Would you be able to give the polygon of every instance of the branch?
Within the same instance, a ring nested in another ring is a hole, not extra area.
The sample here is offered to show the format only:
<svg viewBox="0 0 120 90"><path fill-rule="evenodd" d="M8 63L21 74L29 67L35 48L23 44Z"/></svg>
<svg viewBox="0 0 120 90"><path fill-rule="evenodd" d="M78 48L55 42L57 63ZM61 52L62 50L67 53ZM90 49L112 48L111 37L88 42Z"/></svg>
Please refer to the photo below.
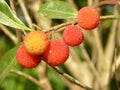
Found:
<svg viewBox="0 0 120 90"><path fill-rule="evenodd" d="M28 12L25 5L24 0L18 0L18 1L20 5L24 15L29 27L33 29L32 22L32 21Z"/></svg>
<svg viewBox="0 0 120 90"><path fill-rule="evenodd" d="M18 43L18 38L12 33L8 30L8 28L1 24L0 23L0 27L3 32L16 44Z"/></svg>
<svg viewBox="0 0 120 90"><path fill-rule="evenodd" d="M74 21L63 23L59 25L52 27L46 30L42 30L45 31L47 33L51 32L52 31L56 31L57 32L63 30L66 26L71 25L73 25L77 23L77 20L74 20ZM106 16L100 16L101 21L102 20L107 19L120 19L120 16L108 15ZM39 26L38 25L38 27L39 27ZM62 29L61 30L61 28L62 28Z"/></svg>
<svg viewBox="0 0 120 90"><path fill-rule="evenodd" d="M20 71L13 69L12 69L9 71L18 75L22 76L27 79L31 81L35 84L41 88L41 85L40 85L38 80L37 80L31 76Z"/></svg>
<svg viewBox="0 0 120 90"><path fill-rule="evenodd" d="M82 51L84 57L89 66L93 73L96 77L100 85L100 81L99 77L100 77L92 61L91 61L89 56L83 44L81 45L80 46L80 47Z"/></svg>
<svg viewBox="0 0 120 90"><path fill-rule="evenodd" d="M52 87L50 82L47 76L46 77L47 73L47 67L46 63L41 62L41 66L40 64L37 68L37 72L39 83L41 84L42 90L52 90Z"/></svg>
<svg viewBox="0 0 120 90"><path fill-rule="evenodd" d="M31 81L43 90L53 90L49 88L50 89L45 89L49 87L45 85L44 81L46 81L46 78L43 82L43 79L41 83L41 81L39 81L31 76L27 74L17 70L13 69L11 69L10 72L14 73L23 77Z"/></svg>
<svg viewBox="0 0 120 90"><path fill-rule="evenodd" d="M69 25L75 24L76 22L77 21L73 21L69 22L63 23L62 24L52 27L47 30L46 31L45 29L46 33L53 31L53 30L56 31L61 28L64 27L68 26Z"/></svg>
<svg viewBox="0 0 120 90"><path fill-rule="evenodd" d="M108 15L106 16L101 16L100 18L101 20L108 19L120 19L120 15L117 16L113 15Z"/></svg>
<svg viewBox="0 0 120 90"><path fill-rule="evenodd" d="M63 72L57 67L52 67L55 71L64 77L68 80L77 85L87 90L95 90L91 88L83 84L82 84L77 80L71 76Z"/></svg>
<svg viewBox="0 0 120 90"><path fill-rule="evenodd" d="M9 0L11 8L15 15L17 15L15 5L14 7L14 2L16 1L13 0Z"/></svg>
<svg viewBox="0 0 120 90"><path fill-rule="evenodd" d="M15 0L9 0L11 9L12 9L13 13L17 16L17 14L15 4ZM16 29L16 33L18 40L17 42L20 42L22 37L21 31L18 29Z"/></svg>
<svg viewBox="0 0 120 90"><path fill-rule="evenodd" d="M105 0L100 2L99 2L93 5L93 7L99 7L107 5L113 5L117 4L118 0Z"/></svg>
<svg viewBox="0 0 120 90"><path fill-rule="evenodd" d="M114 64L114 68L116 69L114 70L115 79L118 89L120 89L120 86L119 86L119 76L120 76L120 74L118 72L119 72L119 61L117 60L117 48L114 49L114 53L113 53L113 61L112 62ZM112 73L112 68L111 68L111 73ZM117 63L118 62L118 63ZM118 65L117 64L118 64Z"/></svg>

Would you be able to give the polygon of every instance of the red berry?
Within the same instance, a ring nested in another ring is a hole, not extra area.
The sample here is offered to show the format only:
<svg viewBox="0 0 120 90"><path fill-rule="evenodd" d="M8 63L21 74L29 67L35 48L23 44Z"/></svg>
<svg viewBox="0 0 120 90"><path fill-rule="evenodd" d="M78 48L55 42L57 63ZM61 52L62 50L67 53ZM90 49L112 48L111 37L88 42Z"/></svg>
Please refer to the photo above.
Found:
<svg viewBox="0 0 120 90"><path fill-rule="evenodd" d="M79 10L77 20L78 18L78 23L82 28L87 30L91 30L97 27L99 23L100 17L99 13L93 8L91 7L83 7L83 8Z"/></svg>
<svg viewBox="0 0 120 90"><path fill-rule="evenodd" d="M52 66L57 66L62 64L66 61L69 56L69 49L68 45L63 42L65 41L59 40L50 40L50 44L46 52L42 55L45 62Z"/></svg>
<svg viewBox="0 0 120 90"><path fill-rule="evenodd" d="M37 66L40 62L41 61L39 56L29 54L26 50L24 46L25 45L21 45L18 49L16 53L16 58L18 62L22 67L27 68L33 68Z"/></svg>
<svg viewBox="0 0 120 90"><path fill-rule="evenodd" d="M40 55L45 52L49 44L49 42L47 36L44 32L40 31L33 31L29 33L24 37L24 44L27 51L31 54L36 55Z"/></svg>
<svg viewBox="0 0 120 90"><path fill-rule="evenodd" d="M72 26L67 26L63 33L63 39L67 45L72 46L76 46L82 43L84 39L84 36L82 32L78 27L74 26L70 25Z"/></svg>

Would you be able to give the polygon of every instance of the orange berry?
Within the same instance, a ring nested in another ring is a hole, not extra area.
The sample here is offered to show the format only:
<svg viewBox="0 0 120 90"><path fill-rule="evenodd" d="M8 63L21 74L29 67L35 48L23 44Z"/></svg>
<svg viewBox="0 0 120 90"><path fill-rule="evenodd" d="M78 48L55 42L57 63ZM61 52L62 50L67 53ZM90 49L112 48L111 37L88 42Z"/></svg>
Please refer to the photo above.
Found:
<svg viewBox="0 0 120 90"><path fill-rule="evenodd" d="M63 34L63 39L66 44L70 46L75 46L79 45L83 42L84 38L84 36L81 30L81 29L78 28L78 27L70 25L71 26L67 26L64 31Z"/></svg>
<svg viewBox="0 0 120 90"><path fill-rule="evenodd" d="M47 36L44 32L40 31L33 31L29 33L24 37L24 43L25 47L30 54L36 55L40 55L45 52L49 44L49 42Z"/></svg>
<svg viewBox="0 0 120 90"><path fill-rule="evenodd" d="M40 56L32 55L27 52L24 46L25 45L21 45L18 49L16 53L16 59L17 61L22 67L27 68L33 68L37 66L40 62L41 61Z"/></svg>
<svg viewBox="0 0 120 90"><path fill-rule="evenodd" d="M97 27L99 23L100 17L99 13L93 8L91 7L83 7L83 8L79 10L77 20L78 18L78 23L80 26L81 27L84 29L89 30L91 30Z"/></svg>
<svg viewBox="0 0 120 90"><path fill-rule="evenodd" d="M42 56L45 62L50 65L53 66L57 66L62 64L66 61L69 56L69 49L68 45L63 42L65 41L59 40L50 40L50 44L47 50Z"/></svg>

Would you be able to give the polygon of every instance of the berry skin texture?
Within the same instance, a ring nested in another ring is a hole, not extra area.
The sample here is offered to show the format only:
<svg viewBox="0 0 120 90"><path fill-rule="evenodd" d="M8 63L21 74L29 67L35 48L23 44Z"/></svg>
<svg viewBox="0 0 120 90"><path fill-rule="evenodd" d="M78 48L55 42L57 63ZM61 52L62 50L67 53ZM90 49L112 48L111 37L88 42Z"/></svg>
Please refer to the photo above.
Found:
<svg viewBox="0 0 120 90"><path fill-rule="evenodd" d="M65 44L63 40L50 40L50 44L47 50L42 56L45 62L48 64L52 66L57 66L62 64L66 61L69 56L69 48L67 44Z"/></svg>
<svg viewBox="0 0 120 90"><path fill-rule="evenodd" d="M67 26L64 31L63 34L63 36L62 36L65 43L70 46L76 46L80 45L83 41L84 40L84 36L82 32L78 27L70 25L71 26Z"/></svg>
<svg viewBox="0 0 120 90"><path fill-rule="evenodd" d="M49 44L49 42L47 36L44 32L40 31L33 31L29 33L24 37L24 42L23 40L25 47L30 54L36 55L40 55L45 52Z"/></svg>
<svg viewBox="0 0 120 90"><path fill-rule="evenodd" d="M83 7L83 8L79 10L77 19L79 26L86 30L91 30L97 27L99 23L100 19L100 15L99 14L94 8L90 7Z"/></svg>
<svg viewBox="0 0 120 90"><path fill-rule="evenodd" d="M22 67L27 68L33 68L37 66L40 62L41 61L40 56L32 55L28 53L24 46L25 45L21 45L18 49L16 53L16 59L17 61Z"/></svg>

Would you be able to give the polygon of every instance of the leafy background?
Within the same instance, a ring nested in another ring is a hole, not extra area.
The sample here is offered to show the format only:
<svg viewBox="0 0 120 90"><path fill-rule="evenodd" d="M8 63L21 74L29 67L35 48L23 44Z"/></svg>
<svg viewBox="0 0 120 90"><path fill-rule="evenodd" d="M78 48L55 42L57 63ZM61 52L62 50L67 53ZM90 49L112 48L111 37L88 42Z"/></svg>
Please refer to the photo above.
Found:
<svg viewBox="0 0 120 90"><path fill-rule="evenodd" d="M72 20L77 17L77 10L85 6L87 6L89 0L61 0L66 2L64 2L64 3L57 0L53 0L54 2L50 2L51 0L37 0L41 3L37 3L37 1L30 2L29 0L22 1L22 0L15 1L17 15L18 19L9 8L10 4L10 0L6 0L7 4L3 2L5 0L1 0L0 3L0 23L5 24L5 26L12 34L18 37L19 37L19 41L22 41L22 37L25 36L23 32L21 34L21 31L31 31L33 29L35 29L31 24L27 22L26 17L21 7L21 3L20 1L24 2L33 24L34 23L38 25L38 26L44 30L46 30L53 26L66 22L68 22ZM4 32L3 28L0 28L0 90L41 90L39 87L32 82L23 77L22 77L10 72L11 68L19 70L32 76L36 79L38 79L36 68L34 69L26 69L22 68L16 63L15 54L16 51L18 47L21 43L15 43L13 39L13 42L10 37ZM61 76L57 74L54 70L49 67L47 67L47 76L52 86L53 90L80 90L73 85L74 89L72 89L67 81L61 78ZM110 34L110 30L113 23L113 20L107 19L109 20L101 20L100 25L101 31L99 31L102 38L101 41L104 49L106 45ZM74 58L73 59L79 58L82 62L86 58L82 55L82 51L80 47L73 47L71 51L71 52L76 54L72 54ZM104 6L100 8L101 12L100 10L101 15L112 15L113 13L114 7L112 6ZM71 70L66 66L68 65L63 65L59 67L65 72L75 77L79 77L74 74L73 70ZM85 39L84 44L84 45L89 56L92 57L92 50L94 50L91 46ZM114 77L112 77L110 86L110 90L118 90L117 85ZM61 33L57 33L55 34L56 38L61 38ZM18 36L17 36L18 28L20 32ZM118 54L119 52L119 42L118 45ZM13 61L15 63L10 63ZM8 23L11 21L11 24ZM90 33L91 35L91 32L87 32ZM90 77L89 74L88 77ZM45 18L50 18L48 19ZM79 67L78 70L79 72Z"/></svg>

